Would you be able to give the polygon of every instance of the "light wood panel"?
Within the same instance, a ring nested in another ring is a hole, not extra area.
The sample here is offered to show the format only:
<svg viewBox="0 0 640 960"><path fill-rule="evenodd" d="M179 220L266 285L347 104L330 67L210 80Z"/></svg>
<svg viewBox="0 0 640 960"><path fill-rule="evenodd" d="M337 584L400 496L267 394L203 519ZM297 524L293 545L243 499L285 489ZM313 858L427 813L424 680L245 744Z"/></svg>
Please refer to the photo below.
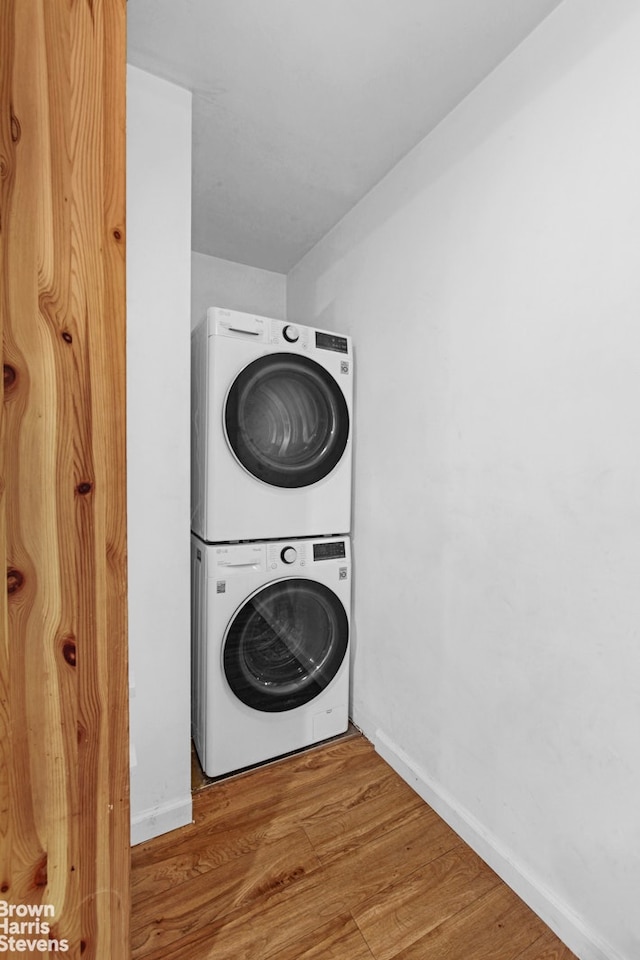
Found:
<svg viewBox="0 0 640 960"><path fill-rule="evenodd" d="M331 960L575 960L574 956L424 802L390 769L364 738L359 737L310 751L202 790L194 798L194 824L134 849L132 867L134 899L132 923L134 960Z"/></svg>
<svg viewBox="0 0 640 960"><path fill-rule="evenodd" d="M126 618L125 349L124 149L125 145L125 0L2 0L0 30L1 109L0 118L0 299L4 376L1 431L0 546L7 573L7 590L2 592L0 661L2 765L0 769L0 888L2 898L14 904L50 904L55 910L50 937L69 941L67 956L88 958L128 957L129 849Z"/></svg>

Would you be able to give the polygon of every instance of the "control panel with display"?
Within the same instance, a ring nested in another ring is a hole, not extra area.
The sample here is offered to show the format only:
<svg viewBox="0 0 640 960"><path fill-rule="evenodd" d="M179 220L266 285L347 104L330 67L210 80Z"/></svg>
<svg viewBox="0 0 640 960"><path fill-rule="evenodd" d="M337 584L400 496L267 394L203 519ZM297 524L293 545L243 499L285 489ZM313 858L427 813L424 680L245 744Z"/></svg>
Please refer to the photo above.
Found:
<svg viewBox="0 0 640 960"><path fill-rule="evenodd" d="M345 541L336 541L327 543L315 543L313 546L313 557L314 561L345 558Z"/></svg>
<svg viewBox="0 0 640 960"><path fill-rule="evenodd" d="M325 332L316 331L316 347L341 353L348 353L348 341L346 337L327 333Z"/></svg>

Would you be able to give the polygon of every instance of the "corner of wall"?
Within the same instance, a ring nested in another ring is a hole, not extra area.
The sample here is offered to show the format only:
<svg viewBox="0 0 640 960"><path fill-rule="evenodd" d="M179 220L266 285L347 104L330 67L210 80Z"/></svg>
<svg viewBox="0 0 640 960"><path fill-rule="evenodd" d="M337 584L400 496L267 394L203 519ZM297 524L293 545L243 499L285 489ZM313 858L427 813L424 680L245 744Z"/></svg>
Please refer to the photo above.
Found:
<svg viewBox="0 0 640 960"><path fill-rule="evenodd" d="M163 803L158 804L133 816L131 822L131 845L133 846L187 825L192 822L192 798L190 793L188 796Z"/></svg>

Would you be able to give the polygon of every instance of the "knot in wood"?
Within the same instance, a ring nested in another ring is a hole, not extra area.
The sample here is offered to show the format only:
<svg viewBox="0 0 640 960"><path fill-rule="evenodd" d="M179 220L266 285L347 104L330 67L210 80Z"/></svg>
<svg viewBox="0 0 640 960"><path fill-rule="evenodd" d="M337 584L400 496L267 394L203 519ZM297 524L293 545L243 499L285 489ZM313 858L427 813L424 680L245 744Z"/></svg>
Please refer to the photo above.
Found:
<svg viewBox="0 0 640 960"><path fill-rule="evenodd" d="M34 885L37 887L42 887L47 885L48 879L48 858L46 852L36 867L34 874Z"/></svg>
<svg viewBox="0 0 640 960"><path fill-rule="evenodd" d="M62 646L62 651L64 659L70 666L75 667L76 665L76 644L75 639L71 637L68 637L64 639Z"/></svg>
<svg viewBox="0 0 640 960"><path fill-rule="evenodd" d="M10 123L11 129L11 138L13 143L18 143L21 138L21 125L19 120L15 114L11 111Z"/></svg>
<svg viewBox="0 0 640 960"><path fill-rule="evenodd" d="M7 590L8 594L13 594L19 591L22 587L24 583L24 575L18 570L14 568L9 568L7 572Z"/></svg>
<svg viewBox="0 0 640 960"><path fill-rule="evenodd" d="M8 364L3 364L3 375L4 389L9 390L15 383L17 376L15 368Z"/></svg>

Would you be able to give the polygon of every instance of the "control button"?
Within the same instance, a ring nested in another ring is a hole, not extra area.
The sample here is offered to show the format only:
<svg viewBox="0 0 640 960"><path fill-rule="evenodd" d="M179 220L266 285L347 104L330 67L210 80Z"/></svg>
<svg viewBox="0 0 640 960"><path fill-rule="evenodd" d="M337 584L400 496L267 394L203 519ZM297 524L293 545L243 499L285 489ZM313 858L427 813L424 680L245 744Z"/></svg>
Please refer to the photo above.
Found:
<svg viewBox="0 0 640 960"><path fill-rule="evenodd" d="M297 557L297 552L295 548L289 546L282 549L281 553L281 557L282 561L286 564L290 564L294 563Z"/></svg>
<svg viewBox="0 0 640 960"><path fill-rule="evenodd" d="M283 329L283 335L286 341L290 343L294 343L298 341L299 337L299 332L296 326L290 325L286 325Z"/></svg>

